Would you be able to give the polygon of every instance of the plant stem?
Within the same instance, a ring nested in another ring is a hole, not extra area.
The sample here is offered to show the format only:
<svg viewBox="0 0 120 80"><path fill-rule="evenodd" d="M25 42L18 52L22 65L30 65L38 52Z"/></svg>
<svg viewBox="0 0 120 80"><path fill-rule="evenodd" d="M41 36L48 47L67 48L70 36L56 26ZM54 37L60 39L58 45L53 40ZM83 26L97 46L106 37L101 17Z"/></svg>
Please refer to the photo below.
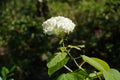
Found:
<svg viewBox="0 0 120 80"><path fill-rule="evenodd" d="M79 67L79 65L75 59L69 52L70 51L66 50L67 53L74 62L78 68L84 70L80 65Z"/></svg>
<svg viewBox="0 0 120 80"><path fill-rule="evenodd" d="M102 80L99 74L95 71L95 73L99 80Z"/></svg>
<svg viewBox="0 0 120 80"><path fill-rule="evenodd" d="M72 70L68 67L65 65L64 66L68 71L73 72L73 70Z"/></svg>
<svg viewBox="0 0 120 80"><path fill-rule="evenodd" d="M78 68L84 70L80 65L79 67L79 65L73 56L67 51L66 51L71 58L74 62Z"/></svg>
<svg viewBox="0 0 120 80"><path fill-rule="evenodd" d="M85 62L84 60L80 65L81 68Z"/></svg>
<svg viewBox="0 0 120 80"><path fill-rule="evenodd" d="M100 76L101 75L103 74L100 72L93 71L95 72L94 73L90 73L89 76L90 77L95 78L99 78L99 80L102 80Z"/></svg>
<svg viewBox="0 0 120 80"><path fill-rule="evenodd" d="M73 60L78 68L80 69L80 67L75 59L73 57Z"/></svg>
<svg viewBox="0 0 120 80"><path fill-rule="evenodd" d="M67 53L74 62L78 68L84 70L80 65L79 67L79 65L73 56L70 54L68 50L63 51L66 52L67 52ZM65 47L64 43L64 39L62 39L61 42L63 47Z"/></svg>
<svg viewBox="0 0 120 80"><path fill-rule="evenodd" d="M78 59L82 57L80 56L81 57L77 57L74 59Z"/></svg>

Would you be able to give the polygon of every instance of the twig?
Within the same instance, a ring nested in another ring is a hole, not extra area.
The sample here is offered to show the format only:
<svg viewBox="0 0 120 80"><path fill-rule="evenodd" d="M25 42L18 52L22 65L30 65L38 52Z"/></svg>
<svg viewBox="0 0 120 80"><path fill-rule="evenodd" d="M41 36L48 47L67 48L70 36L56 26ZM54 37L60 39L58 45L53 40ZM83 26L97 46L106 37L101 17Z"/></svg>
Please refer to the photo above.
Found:
<svg viewBox="0 0 120 80"><path fill-rule="evenodd" d="M68 71L73 72L73 70L72 70L68 67L65 65L64 66Z"/></svg>
<svg viewBox="0 0 120 80"><path fill-rule="evenodd" d="M94 72L98 78L99 80L103 80L101 78L95 70Z"/></svg>
<svg viewBox="0 0 120 80"><path fill-rule="evenodd" d="M81 68L85 62L84 60L80 65Z"/></svg>

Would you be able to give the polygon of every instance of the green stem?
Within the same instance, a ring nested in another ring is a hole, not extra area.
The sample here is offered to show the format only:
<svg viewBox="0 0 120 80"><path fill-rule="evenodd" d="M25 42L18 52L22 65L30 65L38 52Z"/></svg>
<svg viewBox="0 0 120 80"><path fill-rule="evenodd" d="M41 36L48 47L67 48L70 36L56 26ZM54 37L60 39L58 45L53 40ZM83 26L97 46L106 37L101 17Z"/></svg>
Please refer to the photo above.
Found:
<svg viewBox="0 0 120 80"><path fill-rule="evenodd" d="M75 59L69 52L70 51L66 50L63 52L67 52L67 53L74 62L78 68L84 70L80 65L79 67L79 65ZM65 47L64 43L64 39L63 38L60 42L60 45L62 42L62 46Z"/></svg>
<svg viewBox="0 0 120 80"><path fill-rule="evenodd" d="M95 73L99 80L102 80L100 76L102 74L100 73L98 74L95 70L94 74Z"/></svg>
<svg viewBox="0 0 120 80"><path fill-rule="evenodd" d="M80 65L81 68L85 62L84 60Z"/></svg>
<svg viewBox="0 0 120 80"><path fill-rule="evenodd" d="M82 67L80 67L77 62L73 57L73 60L78 68L80 69Z"/></svg>
<svg viewBox="0 0 120 80"><path fill-rule="evenodd" d="M65 65L64 66L68 71L73 72L70 68Z"/></svg>
<svg viewBox="0 0 120 80"><path fill-rule="evenodd" d="M93 73L89 74L89 77L95 78L99 78L99 80L102 80L100 76L101 75L103 74L100 72L96 72L96 71Z"/></svg>
<svg viewBox="0 0 120 80"><path fill-rule="evenodd" d="M74 59L80 59L82 57L80 56L81 57L77 57Z"/></svg>
<svg viewBox="0 0 120 80"><path fill-rule="evenodd" d="M67 51L66 51L70 57L74 62L78 68L84 70L80 65L79 67L79 65L73 56Z"/></svg>

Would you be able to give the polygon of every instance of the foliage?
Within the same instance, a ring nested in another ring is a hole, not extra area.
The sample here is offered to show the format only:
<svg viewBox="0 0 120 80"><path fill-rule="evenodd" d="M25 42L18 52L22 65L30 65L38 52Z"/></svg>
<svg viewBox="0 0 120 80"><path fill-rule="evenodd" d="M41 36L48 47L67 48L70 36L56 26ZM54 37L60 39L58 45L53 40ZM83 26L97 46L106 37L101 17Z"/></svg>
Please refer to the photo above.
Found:
<svg viewBox="0 0 120 80"><path fill-rule="evenodd" d="M73 54L69 51L74 48L78 50L78 49L80 50L78 46L72 46L71 44L71 47L69 46L65 47L64 44L64 40L63 43L63 48L60 48L61 52L58 53L53 57L49 60L48 61L47 65L48 69L48 73L50 76L61 68L64 67L71 72L65 73L64 73L57 78L56 80L80 80L78 79L85 80L95 80L96 78L100 80L104 77L105 80L119 80L120 73L119 71L115 69L111 69L108 64L104 61L98 58L94 58L94 57L92 58L84 55L80 55L81 57L78 56L76 57L74 57L70 54ZM92 66L97 70L98 70L98 72L94 71L94 73L90 73L86 71L87 69L86 67L86 69L82 67L85 62L86 62ZM70 59L74 61L74 62L78 68L78 69L74 71L70 69L70 68L66 66L69 60ZM82 62L81 64L77 64L79 63L75 60L80 58L81 58L82 58L84 62ZM84 72L83 73L78 72L80 71ZM70 47L70 50L69 48ZM69 59L68 58L69 56ZM80 57L78 58L77 57ZM68 60L65 60L66 59ZM83 74L84 73L84 76Z"/></svg>
<svg viewBox="0 0 120 80"><path fill-rule="evenodd" d="M10 67L11 64L14 64L18 66L17 71L16 69L15 79L18 80L50 80L47 74L46 61L51 55L52 54L56 53L56 50L58 46L57 42L59 41L59 38L54 36L48 36L43 34L41 24L48 17L42 16L38 16L39 12L38 14L37 0L0 0L0 67L1 67L5 66ZM120 33L120 1L118 0L43 0L48 7L49 11L47 15L48 16L59 16L57 15L68 17L72 19L77 25L77 26L74 32L66 37L68 41L65 41L66 45L71 44L72 45L68 48L74 47L75 48L71 51L73 56L79 56L79 52L80 53L84 55L96 57L100 58L108 62L110 66L116 68L120 71L120 63L119 65L120 57L120 41L119 37ZM81 44L86 46L87 47L81 49L77 47L76 51L76 46L72 46L77 44ZM72 65L71 61L72 60L68 61L68 66L72 67L73 71L75 69L74 62ZM57 73L50 77L52 77L58 75L62 72L64 72L64 71L63 67L60 73L59 70ZM90 66L86 66L88 67L90 73L92 69ZM66 49L63 47L61 47L61 49ZM44 13L45 8L42 12ZM84 76L85 78L88 74ZM62 76L66 75L69 76L69 74L68 74ZM105 73L109 73L109 71ZM78 75L76 76L80 76L82 75ZM78 50L80 49L81 51Z"/></svg>
<svg viewBox="0 0 120 80"><path fill-rule="evenodd" d="M16 67L14 66L13 66L9 69L5 67L2 67L1 70L1 74L0 75L2 76L0 76L2 80L15 80L13 79L14 73L14 71Z"/></svg>
<svg viewBox="0 0 120 80"><path fill-rule="evenodd" d="M108 71L103 72L103 74L105 78L105 80L119 80L120 78L120 74L117 70L113 69L111 69Z"/></svg>

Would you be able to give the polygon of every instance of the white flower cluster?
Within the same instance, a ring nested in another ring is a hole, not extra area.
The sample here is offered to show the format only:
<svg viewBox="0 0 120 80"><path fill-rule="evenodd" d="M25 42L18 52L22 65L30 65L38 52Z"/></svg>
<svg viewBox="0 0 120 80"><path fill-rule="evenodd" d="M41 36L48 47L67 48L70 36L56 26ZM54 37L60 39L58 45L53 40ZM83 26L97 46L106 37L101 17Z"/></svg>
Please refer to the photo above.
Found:
<svg viewBox="0 0 120 80"><path fill-rule="evenodd" d="M65 33L69 33L68 34L74 30L75 25L70 19L60 16L56 17L53 17L49 19L44 22L43 21L43 25L42 23L44 33L48 34L49 35L53 34L58 35Z"/></svg>

